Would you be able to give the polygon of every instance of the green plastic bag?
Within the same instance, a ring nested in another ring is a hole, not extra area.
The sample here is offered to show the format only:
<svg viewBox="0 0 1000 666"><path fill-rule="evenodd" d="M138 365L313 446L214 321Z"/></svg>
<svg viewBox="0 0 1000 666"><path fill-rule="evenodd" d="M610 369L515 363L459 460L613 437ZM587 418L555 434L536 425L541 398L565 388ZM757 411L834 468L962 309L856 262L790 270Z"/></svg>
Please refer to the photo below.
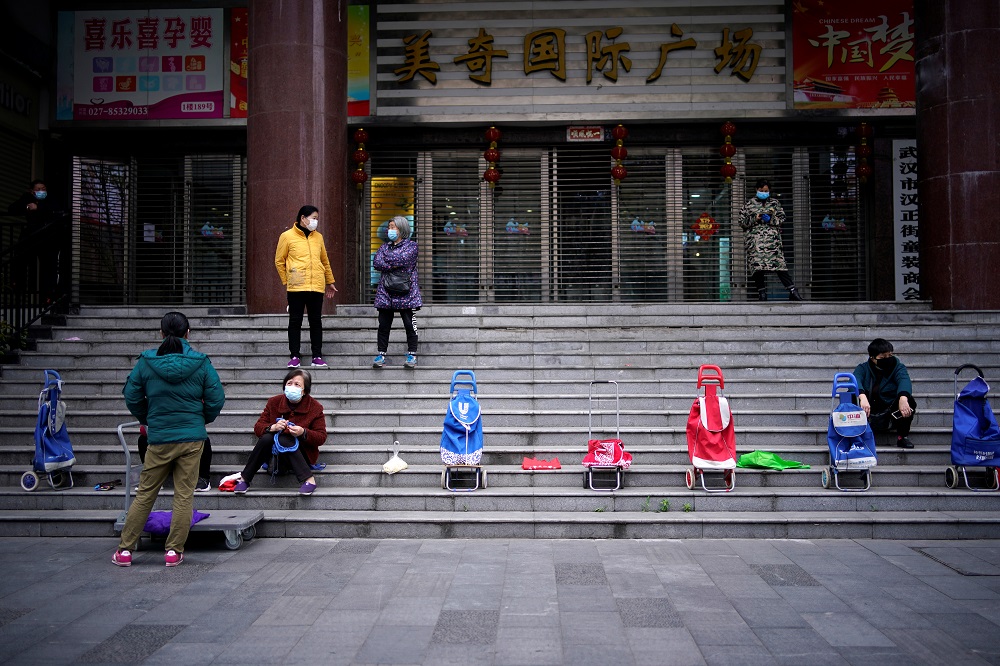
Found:
<svg viewBox="0 0 1000 666"><path fill-rule="evenodd" d="M810 469L810 465L799 462L786 460L774 453L763 451L753 451L749 453L743 454L738 458L737 467L744 468L753 468L783 470L786 469Z"/></svg>

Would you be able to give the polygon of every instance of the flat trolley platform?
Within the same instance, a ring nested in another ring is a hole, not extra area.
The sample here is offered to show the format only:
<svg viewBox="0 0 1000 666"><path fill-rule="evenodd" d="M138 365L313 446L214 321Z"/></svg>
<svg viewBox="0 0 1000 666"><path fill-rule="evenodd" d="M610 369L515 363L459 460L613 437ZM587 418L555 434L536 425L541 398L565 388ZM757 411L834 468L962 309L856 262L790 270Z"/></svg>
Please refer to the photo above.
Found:
<svg viewBox="0 0 1000 666"><path fill-rule="evenodd" d="M231 550L238 550L245 541L252 540L256 535L256 524L264 518L264 512L260 510L215 510L206 518L191 526L191 532L205 532L218 531L224 534L226 547ZM133 486L131 456L123 429L140 427L140 422L130 422L118 425L117 432L125 457L125 491L124 510L117 519L114 526L115 532L120 534L124 526L126 515L132 500L132 490Z"/></svg>

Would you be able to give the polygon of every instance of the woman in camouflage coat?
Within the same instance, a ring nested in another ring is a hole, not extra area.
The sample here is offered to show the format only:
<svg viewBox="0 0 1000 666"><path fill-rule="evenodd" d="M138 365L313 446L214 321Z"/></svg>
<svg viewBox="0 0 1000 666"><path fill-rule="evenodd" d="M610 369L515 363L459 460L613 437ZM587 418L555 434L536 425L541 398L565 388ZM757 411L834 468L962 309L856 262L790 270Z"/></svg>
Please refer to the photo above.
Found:
<svg viewBox="0 0 1000 666"><path fill-rule="evenodd" d="M785 214L779 202L775 199L770 198L770 187L767 179L759 179L756 184L757 195L745 203L739 215L739 223L745 234L745 247L748 273L750 272L756 288L759 300L767 301L766 272L775 272L782 283L788 290L790 300L801 301L802 299L788 272L782 249L781 226L785 220Z"/></svg>
<svg viewBox="0 0 1000 666"><path fill-rule="evenodd" d="M373 361L373 367L382 368L385 363L390 331L395 312L399 312L405 328L408 352L404 366L413 369L417 364L418 336L415 312L422 307L422 298L418 282L417 265L418 251L417 242L410 237L411 232L408 220L402 216L394 216L388 224L387 235L389 240L380 247L373 260L373 268L382 273L376 289L374 306L378 311L377 355ZM398 295L390 294L385 287L385 276L390 272L409 276L410 288L409 293Z"/></svg>

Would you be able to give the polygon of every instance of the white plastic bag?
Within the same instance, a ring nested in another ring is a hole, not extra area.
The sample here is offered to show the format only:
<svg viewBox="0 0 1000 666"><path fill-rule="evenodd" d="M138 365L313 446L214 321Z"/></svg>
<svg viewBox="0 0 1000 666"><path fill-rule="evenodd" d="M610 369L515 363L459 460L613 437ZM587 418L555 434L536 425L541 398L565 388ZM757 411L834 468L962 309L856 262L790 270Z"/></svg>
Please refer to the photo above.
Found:
<svg viewBox="0 0 1000 666"><path fill-rule="evenodd" d="M408 467L407 463L398 456L399 444L398 440L393 442L393 455L383 466L383 472L390 475L404 470Z"/></svg>

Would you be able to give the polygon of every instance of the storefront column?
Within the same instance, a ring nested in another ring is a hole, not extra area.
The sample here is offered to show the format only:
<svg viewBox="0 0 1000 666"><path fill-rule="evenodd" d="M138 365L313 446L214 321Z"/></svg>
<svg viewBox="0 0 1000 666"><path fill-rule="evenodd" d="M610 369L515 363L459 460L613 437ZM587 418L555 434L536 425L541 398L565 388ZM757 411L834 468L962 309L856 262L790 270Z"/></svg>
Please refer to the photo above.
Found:
<svg viewBox="0 0 1000 666"><path fill-rule="evenodd" d="M1000 0L915 0L916 27L917 124L920 215L921 295L931 298L935 309L1000 309L1000 292L988 277L1000 266L1000 236L998 232L996 194L1000 189L1000 101L996 92L1000 87L1000 63L991 55L1000 39Z"/></svg>
<svg viewBox="0 0 1000 666"><path fill-rule="evenodd" d="M249 0L247 222L247 304L250 313L284 313L287 300L273 263L278 236L293 224L299 207L308 203L319 208L320 226L340 293L336 302L342 302L346 292L344 276L344 211L347 138L346 78L347 74L347 3L324 0Z"/></svg>

